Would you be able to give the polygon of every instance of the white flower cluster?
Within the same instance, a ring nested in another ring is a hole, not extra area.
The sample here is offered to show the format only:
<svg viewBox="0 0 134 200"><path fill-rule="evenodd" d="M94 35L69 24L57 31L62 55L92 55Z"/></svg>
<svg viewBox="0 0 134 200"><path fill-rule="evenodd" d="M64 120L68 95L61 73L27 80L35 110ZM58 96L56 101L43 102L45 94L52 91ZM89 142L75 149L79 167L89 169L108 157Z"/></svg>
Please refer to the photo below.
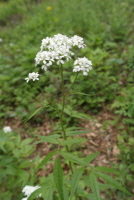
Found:
<svg viewBox="0 0 134 200"><path fill-rule="evenodd" d="M60 64L64 64L65 61L69 61L74 54L71 50L74 46L77 46L79 48L83 48L87 45L84 44L83 38L76 35L72 36L74 37L69 38L65 35L59 34L55 35L53 36L55 37L48 37L42 40L41 46L41 50L38 52L35 58L35 63L36 65L41 64L42 66L41 68L46 71L48 67L55 63L58 65ZM92 69L91 65L92 65L91 61L90 61L86 58L79 58L75 61L74 65L78 65L76 66L74 66L73 72L83 71L83 75L87 75L88 71ZM31 73L30 72L28 78L24 79L28 82L31 78L33 81L38 80L39 80L39 74L34 72Z"/></svg>
<svg viewBox="0 0 134 200"><path fill-rule="evenodd" d="M85 57L83 58L78 58L74 63L74 67L73 72L76 72L83 71L83 75L86 75L87 76L89 71L92 70L92 62L86 58Z"/></svg>
<svg viewBox="0 0 134 200"><path fill-rule="evenodd" d="M27 200L30 195L36 190L39 188L42 188L39 186L28 186L28 185L24 187L22 191L26 197L21 200ZM39 194L38 197L41 197L41 194Z"/></svg>
<svg viewBox="0 0 134 200"><path fill-rule="evenodd" d="M3 127L4 134L5 133L7 133L12 131L11 127L10 126L7 126Z"/></svg>
<svg viewBox="0 0 134 200"><path fill-rule="evenodd" d="M41 76L37 73L39 72L32 72L31 74L30 72L27 78L25 78L26 82L27 82L32 79L33 81L38 80L40 79L37 77Z"/></svg>
<svg viewBox="0 0 134 200"><path fill-rule="evenodd" d="M47 67L53 64L53 62L55 62L59 65L60 64L64 64L65 60L68 61L74 53L71 50L72 47L74 46L78 46L78 48L83 48L87 45L84 44L83 38L80 37L75 35L71 38L68 38L67 36L60 34L54 35L52 38L48 37L47 38L42 40L41 49L41 51L37 54L35 59L36 65L42 63L43 63L42 69L46 68L45 69L46 71Z"/></svg>

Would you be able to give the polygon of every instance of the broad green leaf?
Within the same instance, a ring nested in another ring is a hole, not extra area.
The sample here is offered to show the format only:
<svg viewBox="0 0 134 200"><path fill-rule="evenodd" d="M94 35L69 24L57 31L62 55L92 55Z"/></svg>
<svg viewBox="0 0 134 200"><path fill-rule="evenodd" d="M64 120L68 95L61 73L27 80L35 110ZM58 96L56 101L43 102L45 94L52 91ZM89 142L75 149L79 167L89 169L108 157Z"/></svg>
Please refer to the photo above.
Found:
<svg viewBox="0 0 134 200"><path fill-rule="evenodd" d="M67 136L73 136L82 134L91 132L89 131L80 130L76 130L74 131L67 131Z"/></svg>
<svg viewBox="0 0 134 200"><path fill-rule="evenodd" d="M88 166L87 163L82 160L76 156L71 153L65 152L60 152L58 153L66 159L74 163L84 166Z"/></svg>
<svg viewBox="0 0 134 200"><path fill-rule="evenodd" d="M55 135L43 136L38 136L41 140L38 141L33 144L36 144L46 142L52 143L55 144L59 144L59 143L56 139L60 137L60 135L56 134Z"/></svg>
<svg viewBox="0 0 134 200"><path fill-rule="evenodd" d="M23 140L22 141L20 144L21 147L30 143L35 139L32 138L28 138Z"/></svg>
<svg viewBox="0 0 134 200"><path fill-rule="evenodd" d="M37 172L37 170L45 165L57 152L58 151L55 151L48 153L46 156L37 167L36 170Z"/></svg>
<svg viewBox="0 0 134 200"><path fill-rule="evenodd" d="M53 189L51 188L49 189L48 189L45 195L44 199L47 200L53 200Z"/></svg>
<svg viewBox="0 0 134 200"><path fill-rule="evenodd" d="M97 152L92 154L91 154L87 156L83 159L84 162L89 163L97 157L97 155L101 152Z"/></svg>
<svg viewBox="0 0 134 200"><path fill-rule="evenodd" d="M31 194L28 198L27 200L32 200L39 196L41 196L42 190L42 188L39 188L32 193Z"/></svg>
<svg viewBox="0 0 134 200"><path fill-rule="evenodd" d="M73 138L75 139L71 139L65 140L61 142L60 141L60 145L70 145L78 143L76 144L81 143L82 143L86 141L88 139L80 138Z"/></svg>
<svg viewBox="0 0 134 200"><path fill-rule="evenodd" d="M79 184L80 179L82 175L84 168L80 168L76 170L75 171L72 176L71 182L71 186L70 199L71 200L74 195L76 189L78 184Z"/></svg>
<svg viewBox="0 0 134 200"><path fill-rule="evenodd" d="M66 108L64 108L64 113L69 114L67 115L71 115L71 111ZM59 110L62 110L62 105L58 103L57 102L57 106Z"/></svg>
<svg viewBox="0 0 134 200"><path fill-rule="evenodd" d="M63 173L60 160L58 156L55 160L54 166L54 170L53 173L54 179L56 186L58 192L60 197L60 200L64 200L63 189Z"/></svg>
<svg viewBox="0 0 134 200"><path fill-rule="evenodd" d="M108 175L105 174L100 172L95 172L95 174L96 174L107 182L111 185L120 190L129 195L130 195L132 194L128 191L123 187L122 187L120 183L116 181Z"/></svg>
<svg viewBox="0 0 134 200"><path fill-rule="evenodd" d="M96 171L97 170L98 171L112 173L118 173L120 172L115 169L109 168L110 167L101 166L97 166L99 167L95 167L94 170Z"/></svg>
<svg viewBox="0 0 134 200"><path fill-rule="evenodd" d="M94 173L91 172L89 177L90 183L90 187L94 196L96 199L96 200L100 200L100 194L99 189L99 185L97 181L97 179Z"/></svg>

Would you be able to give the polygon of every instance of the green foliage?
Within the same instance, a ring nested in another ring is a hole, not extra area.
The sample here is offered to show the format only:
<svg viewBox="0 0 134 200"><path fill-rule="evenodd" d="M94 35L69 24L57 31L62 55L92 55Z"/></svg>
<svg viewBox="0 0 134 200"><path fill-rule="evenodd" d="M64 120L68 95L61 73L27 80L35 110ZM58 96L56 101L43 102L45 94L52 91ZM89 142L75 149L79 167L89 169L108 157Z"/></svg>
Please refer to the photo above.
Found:
<svg viewBox="0 0 134 200"><path fill-rule="evenodd" d="M1 129L0 134L0 167L1 171L0 176L0 198L6 200L15 198L16 195L18 195L18 198L21 198L21 193L22 187L24 187L25 186L27 182L32 181L31 183L36 179L36 175L33 180L31 178L33 171L32 173L32 168L29 172L25 169L31 168L30 167L34 167L33 162L28 156L31 155L34 150L34 148L32 144L33 140L32 138L29 138L22 140L19 134L16 132L4 133ZM37 157L34 161L36 163L38 159ZM15 193L12 192L15 191Z"/></svg>
<svg viewBox="0 0 134 200"><path fill-rule="evenodd" d="M79 168L73 173L70 185L71 187L70 196L70 200L71 200L74 195L74 194L79 182L80 182L81 177L84 170L84 168Z"/></svg>
<svg viewBox="0 0 134 200"><path fill-rule="evenodd" d="M97 182L97 178L94 173L91 172L89 177L90 181L90 186L93 194L96 199L96 200L100 200L101 198L100 197L99 186Z"/></svg>
<svg viewBox="0 0 134 200"><path fill-rule="evenodd" d="M132 188L130 184L125 184L133 181L132 175L134 170L133 161L133 147L134 143L133 136L134 124L133 120L134 114L134 91L133 87L134 79L134 59L133 54L134 48L132 44L134 39L133 30L134 6L132 0L122 1L120 0L116 1L84 0L86 1L76 0L42 1L38 4L34 1L14 0L10 0L6 2L0 1L0 22L1 28L0 39L1 50L0 59L0 116L2 119L16 116L23 120L33 120L34 123L42 123L44 113L53 119L59 119L59 115L62 109L61 103L61 86L59 73L57 68L53 65L52 71L43 73L38 84L34 83L26 83L24 80L34 66L34 58L39 49L39 44L42 39L60 32L68 36L77 35L84 37L87 47L79 52L76 49L76 56L87 56L93 63L93 68L88 77L79 76L70 91L71 96L66 95L67 103L64 110L64 123L72 124L81 119L92 119L87 113L90 111L96 114L108 105L117 115L117 120L111 122L115 127L120 119L124 129L120 129L121 134L118 138L119 147L121 151L120 157L122 162L120 166L124 170L123 183L128 189ZM50 176L38 180L44 190L40 189L31 195L30 199L35 198L38 194L42 193L42 197L49 200L56 199L54 200L63 199L68 200L69 196L73 199L76 193L82 200L93 199L102 199L99 194L101 188L96 176L100 177L112 185L111 190L116 191L121 190L117 199L128 199L128 196L122 196L124 192L130 194L118 182L109 176L99 172L118 174L116 170L103 167L96 167L93 169L89 164L100 152L89 155L83 159L70 152L64 152L69 148L71 149L72 145L84 142L84 138L70 138L73 136L83 134L87 132L81 128L68 128L65 126L67 139L61 137L62 130L47 136L37 136L38 140L36 144L43 142L49 142L55 145L57 150L50 153L37 165L38 159L35 162L36 167L26 159L34 150L32 143L33 139L23 139L16 133L6 135L1 132L0 141L0 161L1 173L0 177L2 192L0 195L0 199L6 200L20 198L22 197L20 189L28 183L34 185L36 177L34 171L38 170L48 163L53 156L59 151L60 156L69 163L73 163L75 170L72 176L70 174L62 178L62 168L57 156L54 168L54 179ZM72 63L70 62L63 67L65 67L64 78L67 92L74 79L74 75L70 75ZM92 192L91 194L85 190L88 181L83 179L82 172L87 176L87 171L82 171L83 168L76 168L80 165L89 168L89 187ZM85 110L84 114L74 110ZM13 194L14 188L17 197ZM37 66L34 71L38 71ZM33 113L30 117L28 113ZM50 10L46 7L51 6ZM60 146L63 146L61 151ZM105 184L101 187L104 188ZM54 189L51 189L52 185Z"/></svg>
<svg viewBox="0 0 134 200"><path fill-rule="evenodd" d="M1 38L4 40L1 43L2 47L1 56L1 67L0 86L2 83L2 88L0 97L1 105L1 117L6 116L20 116L20 118L26 118L29 112L35 111L35 107L33 99L40 102L40 98L37 98L41 91L47 91L50 98L53 97L58 98L60 85L59 84L59 77L55 68L51 73L47 72L41 77L41 81L38 85L24 82L24 79L31 70L34 65L34 58L39 49L39 43L44 38L60 32L69 36L76 34L84 37L87 44L87 48L81 52L85 57L85 55L91 59L93 63L94 70L90 73L88 78L79 77L81 81L81 84L75 84L75 89L77 93L79 92L88 94L90 96L77 95L78 98L70 97L71 104L76 107L76 103L86 109L90 109L94 112L100 111L105 103L111 102L118 96L120 89L124 87L124 83L130 81L130 86L133 85L133 73L130 72L133 70L133 47L131 43L133 40L132 31L133 7L131 1L123 2L119 0L118 2L112 1L101 1L97 0L93 1L86 0L83 2L74 0L73 2L69 1L64 1L64 4L61 0L57 2L51 1L42 3L37 5L34 2L18 0L16 1L12 0L7 3L1 3L0 12L1 13L0 18L3 22L1 23L7 23L2 26ZM66 83L69 83L70 79L70 74L68 78L68 73L65 73ZM48 112L52 117L55 113L51 114L52 110L48 107ZM12 19L12 14L16 17L13 21L7 20L7 18ZM48 11L46 6L51 6L52 10ZM18 16L18 14L22 16L22 21ZM5 29L5 25L8 26L8 30ZM55 85L51 84L56 81ZM119 85L122 81L123 85ZM17 24L14 23L18 20Z"/></svg>

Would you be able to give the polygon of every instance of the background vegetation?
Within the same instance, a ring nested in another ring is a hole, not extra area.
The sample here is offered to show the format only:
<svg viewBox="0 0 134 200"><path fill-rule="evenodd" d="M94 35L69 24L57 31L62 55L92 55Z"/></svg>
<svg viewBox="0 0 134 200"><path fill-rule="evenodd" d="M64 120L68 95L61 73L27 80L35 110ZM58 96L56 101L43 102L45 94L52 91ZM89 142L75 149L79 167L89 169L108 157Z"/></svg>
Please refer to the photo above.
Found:
<svg viewBox="0 0 134 200"><path fill-rule="evenodd" d="M111 122L119 132L118 141L118 146L120 149L120 158L121 162L118 167L122 168L125 172L124 181L129 190L132 191L134 168L134 151L133 147L134 143L134 66L134 48L133 44L134 38L134 5L133 0L102 0L56 0L44 0L40 1L20 0L10 0L8 1L0 0L0 26L1 24L0 43L1 48L0 57L0 106L1 128L2 128L6 119L10 120L14 117L23 120L39 107L42 98L45 98L45 92L47 92L47 98L60 99L61 88L59 75L55 69L48 71L42 76L40 82L30 82L27 84L24 80L31 71L39 71L35 66L34 59L36 54L39 50L40 44L42 39L58 33L64 34L69 37L76 35L83 37L87 47L80 52L80 56L87 56L93 63L93 69L86 78L82 76L79 77L79 84L75 84L75 90L89 94L89 96L79 96L75 99L71 97L69 98L70 106L80 109L95 116L104 110L108 111L115 114L115 121L107 121L107 124ZM26 183L27 179L33 185L35 180L23 169L28 168L29 163L23 159L28 156L33 152L31 144L32 140L23 140L18 136L12 135L8 138L4 136L1 129L1 156L3 160L0 164L3 170L0 179L0 184L2 189L0 198L4 200L14 199L14 192L16 192L17 199L21 198L21 189ZM32 131L32 122L34 128L37 123L42 123L42 113L39 113L37 118L33 118L29 123L30 128L27 127L27 132ZM67 84L74 78L69 72L73 70L70 63L66 68L65 78ZM56 119L56 114L49 107L45 111L45 115L52 119ZM22 147L29 143L28 149L19 149L22 142ZM117 200L127 198L117 193ZM11 143L16 139L16 147ZM27 174L24 179L23 173ZM15 180L15 186L12 185ZM120 121L120 126L117 125ZM71 123L75 123L68 120Z"/></svg>

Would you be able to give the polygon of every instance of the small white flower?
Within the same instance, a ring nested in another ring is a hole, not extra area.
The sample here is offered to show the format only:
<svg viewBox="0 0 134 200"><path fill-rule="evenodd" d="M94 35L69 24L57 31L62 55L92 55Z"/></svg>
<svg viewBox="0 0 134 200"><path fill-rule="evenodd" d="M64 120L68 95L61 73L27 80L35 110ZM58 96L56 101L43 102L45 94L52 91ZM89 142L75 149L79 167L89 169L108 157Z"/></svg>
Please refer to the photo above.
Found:
<svg viewBox="0 0 134 200"><path fill-rule="evenodd" d="M86 75L87 76L89 71L92 70L92 62L86 58L85 57L83 58L78 58L74 63L74 67L73 72L76 72L83 71L83 75Z"/></svg>
<svg viewBox="0 0 134 200"><path fill-rule="evenodd" d="M43 69L45 71L47 71L47 67L44 65L40 68Z"/></svg>
<svg viewBox="0 0 134 200"><path fill-rule="evenodd" d="M3 42L3 40L4 39L0 38L0 42Z"/></svg>
<svg viewBox="0 0 134 200"><path fill-rule="evenodd" d="M73 47L74 46L78 46L78 48L84 48L86 45L85 46L83 38L76 35L74 35L71 39Z"/></svg>
<svg viewBox="0 0 134 200"><path fill-rule="evenodd" d="M32 72L31 74L30 72L27 78L25 78L26 82L27 82L32 79L33 81L38 80L40 79L37 77L41 76L37 73L39 72Z"/></svg>
<svg viewBox="0 0 134 200"><path fill-rule="evenodd" d="M7 126L3 127L4 134L5 133L7 133L12 131L11 127L10 126Z"/></svg>
<svg viewBox="0 0 134 200"><path fill-rule="evenodd" d="M22 191L26 197L21 200L27 200L30 195L36 190L39 188L42 188L39 186L28 186L28 185L24 187ZM40 194L36 197L41 197L41 194Z"/></svg>

